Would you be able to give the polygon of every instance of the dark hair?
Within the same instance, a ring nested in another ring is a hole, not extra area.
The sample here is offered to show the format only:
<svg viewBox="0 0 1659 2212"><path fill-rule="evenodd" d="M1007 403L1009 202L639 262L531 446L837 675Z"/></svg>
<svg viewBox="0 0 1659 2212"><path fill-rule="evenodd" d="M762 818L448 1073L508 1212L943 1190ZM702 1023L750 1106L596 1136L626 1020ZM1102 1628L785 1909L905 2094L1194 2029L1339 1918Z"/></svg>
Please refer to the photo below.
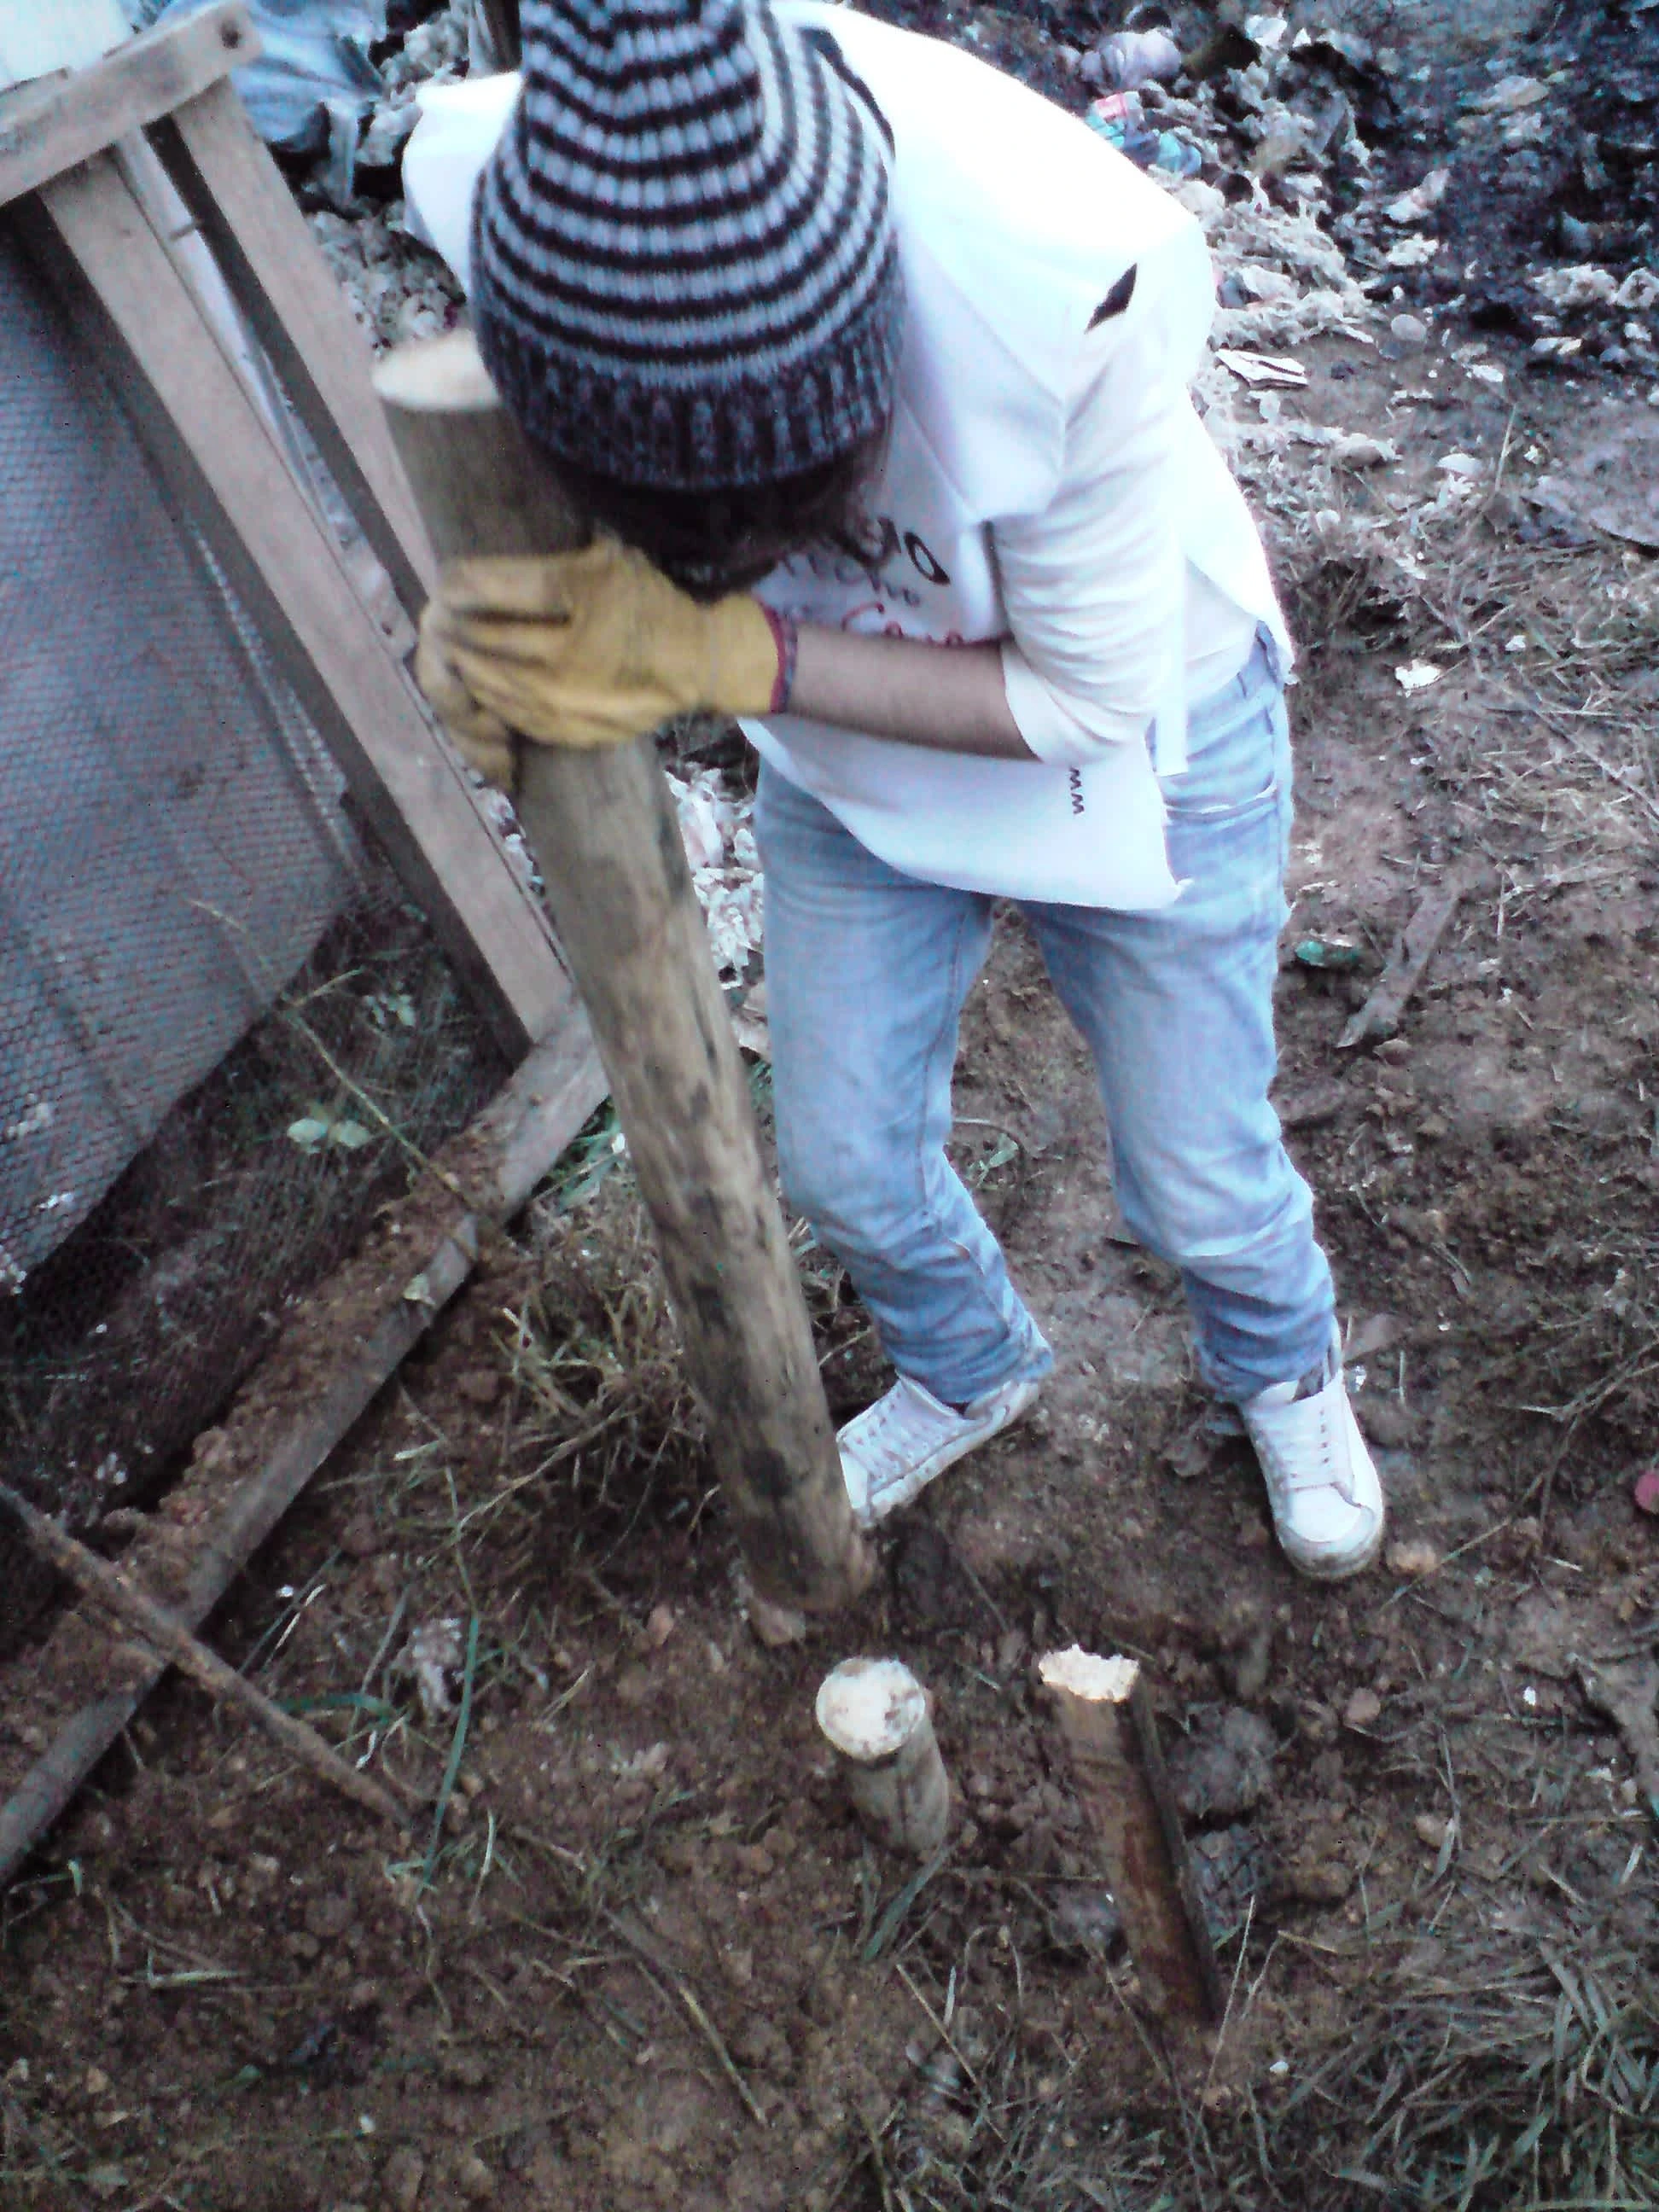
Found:
<svg viewBox="0 0 1659 2212"><path fill-rule="evenodd" d="M800 472L759 484L697 492L623 483L555 456L552 465L573 502L600 526L640 551L690 595L706 602L754 585L789 553L811 544L857 540L864 520L863 495L884 456L889 430L883 428L833 459Z"/></svg>

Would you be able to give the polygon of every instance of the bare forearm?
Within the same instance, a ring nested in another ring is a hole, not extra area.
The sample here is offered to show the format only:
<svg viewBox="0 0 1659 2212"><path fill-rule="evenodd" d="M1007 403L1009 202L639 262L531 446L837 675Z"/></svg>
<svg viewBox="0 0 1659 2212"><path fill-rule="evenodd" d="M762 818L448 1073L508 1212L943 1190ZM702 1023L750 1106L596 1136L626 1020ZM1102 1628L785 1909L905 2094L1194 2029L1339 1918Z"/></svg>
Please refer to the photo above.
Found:
<svg viewBox="0 0 1659 2212"><path fill-rule="evenodd" d="M789 711L840 727L934 749L1007 758L1032 759L1007 704L1000 649L994 643L951 647L906 638L873 637L802 623Z"/></svg>

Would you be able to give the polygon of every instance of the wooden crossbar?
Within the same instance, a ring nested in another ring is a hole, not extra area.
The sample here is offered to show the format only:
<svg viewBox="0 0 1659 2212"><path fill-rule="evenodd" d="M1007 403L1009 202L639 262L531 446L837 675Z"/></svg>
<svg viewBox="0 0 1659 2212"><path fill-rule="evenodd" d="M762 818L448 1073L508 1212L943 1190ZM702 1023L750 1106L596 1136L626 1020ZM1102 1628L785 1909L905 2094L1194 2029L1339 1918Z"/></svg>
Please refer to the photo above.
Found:
<svg viewBox="0 0 1659 2212"><path fill-rule="evenodd" d="M8 205L132 132L155 122L258 55L258 38L243 0L216 0L216 4L141 34L88 68L30 83L0 98L0 208Z"/></svg>

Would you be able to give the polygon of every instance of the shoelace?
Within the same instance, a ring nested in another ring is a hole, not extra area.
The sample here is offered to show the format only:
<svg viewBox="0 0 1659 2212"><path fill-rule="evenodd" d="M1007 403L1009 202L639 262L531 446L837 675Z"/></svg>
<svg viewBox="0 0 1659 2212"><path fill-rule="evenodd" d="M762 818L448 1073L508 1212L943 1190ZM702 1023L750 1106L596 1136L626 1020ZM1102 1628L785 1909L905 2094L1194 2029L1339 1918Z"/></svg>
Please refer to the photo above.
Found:
<svg viewBox="0 0 1659 2212"><path fill-rule="evenodd" d="M858 1440L857 1451L868 1469L872 1488L905 1473L915 1460L927 1455L946 1434L945 1428L930 1417L927 1408L906 1399L889 1401L879 1407L879 1419ZM890 1441L896 1429L902 1433L899 1442Z"/></svg>
<svg viewBox="0 0 1659 2212"><path fill-rule="evenodd" d="M1285 1413L1312 1405L1316 1408L1318 1429L1316 1470L1300 1470L1293 1466L1271 1432L1265 1440L1274 1484L1288 1496L1324 1487L1334 1488L1350 1505L1355 1502L1338 1468L1335 1431L1336 1424L1331 1404L1322 1391L1317 1400L1296 1401Z"/></svg>

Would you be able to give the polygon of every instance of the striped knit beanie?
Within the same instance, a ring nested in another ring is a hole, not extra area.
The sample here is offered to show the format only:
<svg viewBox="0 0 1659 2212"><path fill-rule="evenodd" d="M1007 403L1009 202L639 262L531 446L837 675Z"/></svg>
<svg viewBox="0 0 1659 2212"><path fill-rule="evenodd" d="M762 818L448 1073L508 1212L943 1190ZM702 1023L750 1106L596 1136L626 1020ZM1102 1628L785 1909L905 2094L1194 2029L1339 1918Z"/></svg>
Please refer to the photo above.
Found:
<svg viewBox="0 0 1659 2212"><path fill-rule="evenodd" d="M889 209L885 125L827 34L781 22L763 0L521 0L524 91L480 184L474 211L473 308L482 355L504 398L531 434L559 457L630 485L693 491L757 485L836 459L881 426L890 410L902 295Z"/></svg>

